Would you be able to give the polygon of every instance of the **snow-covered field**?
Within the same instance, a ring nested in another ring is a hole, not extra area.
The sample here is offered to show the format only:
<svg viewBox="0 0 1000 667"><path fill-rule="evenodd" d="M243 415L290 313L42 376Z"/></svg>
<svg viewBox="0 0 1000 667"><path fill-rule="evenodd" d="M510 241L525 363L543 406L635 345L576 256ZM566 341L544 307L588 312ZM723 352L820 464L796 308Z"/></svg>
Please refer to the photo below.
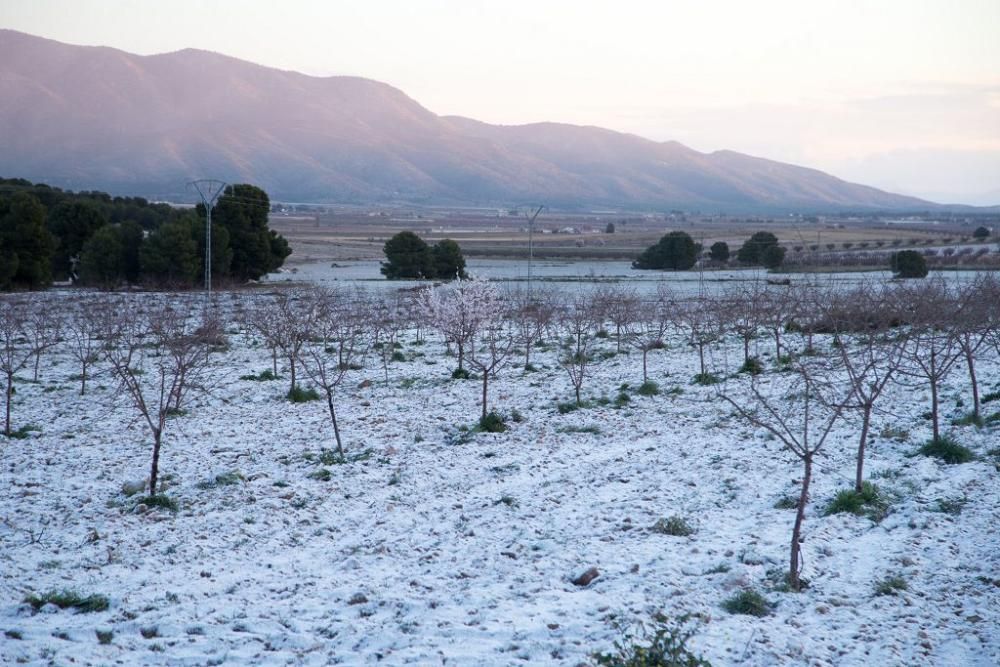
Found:
<svg viewBox="0 0 1000 667"><path fill-rule="evenodd" d="M63 349L43 356L40 383L18 382L13 411L15 427L33 424L41 430L24 439L0 439L0 662L34 664L320 664L578 665L619 637L613 621L648 620L652 613L698 615L689 647L716 665L1000 665L1000 482L997 428L953 427L957 438L980 456L975 462L952 466L912 454L930 435L925 392L894 385L875 419L867 471L894 498L890 514L879 523L850 514L822 515L835 492L852 487L858 424L850 419L838 424L819 462L805 525L803 592L782 592L772 581L786 566L794 510L774 506L798 488L799 464L762 431L748 426L717 396L718 388L692 385L698 357L676 337L650 356L650 374L663 393L614 407L620 384L641 384L640 355L612 355L614 338L599 343L608 354L584 383L584 394L609 403L560 415L555 406L573 396L569 379L551 351L536 353L537 372L525 372L513 357L491 387L491 405L522 418L504 434L466 433L478 418L479 382L450 380L454 361L436 336L416 345L413 333L403 336L404 361L390 364L387 384L375 359L350 375L339 396L339 419L351 463L335 464L323 454L335 445L324 401L292 404L284 399L288 379L260 383L239 378L271 367L269 351L233 333L230 351L214 356L210 391L191 395L185 415L170 418L160 467L179 509L138 512L122 485L148 474L151 438L108 376L96 378L84 397L71 377L80 371ZM109 597L108 610L81 614L21 603L25 596L63 589ZM720 603L745 587L755 587L777 606L764 618L726 613ZM967 380L959 366L941 392L946 422L968 410ZM658 519L681 515L698 530L685 538L649 530ZM1000 389L1000 367L991 356L979 368L984 393ZM906 581L897 595L875 595L875 585L891 575ZM715 360L740 357L735 339L712 352ZM593 566L601 574L585 588L570 581ZM97 631L114 633L100 644Z"/></svg>

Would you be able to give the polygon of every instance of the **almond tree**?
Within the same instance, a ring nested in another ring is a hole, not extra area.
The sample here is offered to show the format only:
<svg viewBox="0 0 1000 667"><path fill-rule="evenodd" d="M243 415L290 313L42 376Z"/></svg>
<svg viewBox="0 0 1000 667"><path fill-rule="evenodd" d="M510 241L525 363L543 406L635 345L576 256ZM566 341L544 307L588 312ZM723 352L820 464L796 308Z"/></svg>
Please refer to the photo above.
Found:
<svg viewBox="0 0 1000 667"><path fill-rule="evenodd" d="M599 288L595 293L594 300L605 317L616 327L616 352L620 354L622 350L623 333L626 337L631 326L640 314L643 305L635 289L627 286L614 285Z"/></svg>
<svg viewBox="0 0 1000 667"><path fill-rule="evenodd" d="M755 281L750 285L731 290L724 297L727 325L741 338L744 355L744 364L750 361L750 343L756 336L761 322L763 291L759 283Z"/></svg>
<svg viewBox="0 0 1000 667"><path fill-rule="evenodd" d="M661 349L665 346L664 337L672 325L675 309L669 289L660 283L655 298L638 302L633 306L629 306L630 313L628 321L624 322L627 339L631 345L642 353L642 364L643 384L648 383L648 353L652 350Z"/></svg>
<svg viewBox="0 0 1000 667"><path fill-rule="evenodd" d="M957 316L955 304L944 283L934 281L918 286L899 290L900 297L904 300L903 307L911 319L905 363L900 366L900 373L925 381L931 391L931 410L933 441L940 440L940 427L939 392L942 381L946 378L961 355L961 350L952 324Z"/></svg>
<svg viewBox="0 0 1000 667"><path fill-rule="evenodd" d="M80 367L80 396L85 395L87 381L90 376L90 368L100 360L101 341L101 329L100 322L108 317L104 313L110 306L108 302L102 299L85 298L74 307L68 316L66 329L69 340L69 351Z"/></svg>
<svg viewBox="0 0 1000 667"><path fill-rule="evenodd" d="M554 314L553 296L549 293L535 289L532 293L519 290L510 295L508 301L510 305L507 317L514 323L518 343L524 346L524 370L533 370L531 363L531 349L542 337L551 324Z"/></svg>
<svg viewBox="0 0 1000 667"><path fill-rule="evenodd" d="M860 289L852 292L856 310L855 316L832 319L846 330L834 332L841 339L841 344L836 347L839 363L848 381L850 395L844 404L845 408L861 412L862 423L857 452L856 465L855 490L860 493L863 486L864 460L872 413L876 403L902 364L908 341L905 331L891 328L891 310L885 300L878 298L878 293L868 289Z"/></svg>
<svg viewBox="0 0 1000 667"><path fill-rule="evenodd" d="M802 465L802 476L795 520L792 532L789 559L788 582L793 591L800 588L802 528L812 479L814 462L843 411L843 396L829 380L829 371L815 363L807 364L796 360L792 374L775 374L764 380L751 374L742 391L720 393L720 397L731 405L741 417L750 423L769 432L781 442L785 450L792 453Z"/></svg>
<svg viewBox="0 0 1000 667"><path fill-rule="evenodd" d="M29 328L30 312L26 303L20 299L9 297L0 301L0 369L5 379L5 418L4 435L9 438L11 434L11 410L14 391L14 378L17 372L24 368L36 353L31 344L25 344L29 337Z"/></svg>
<svg viewBox="0 0 1000 667"><path fill-rule="evenodd" d="M953 322L957 345L965 361L970 380L973 402L973 418L978 422L981 417L981 405L975 361L977 355L1000 325L1000 317L997 307L1000 289L995 277L986 275L957 290L957 316Z"/></svg>
<svg viewBox="0 0 1000 667"><path fill-rule="evenodd" d="M269 325L277 348L288 363L290 374L289 396L297 389L297 377L296 370L300 360L300 353L307 340L312 336L313 313L310 301L304 292L289 293L283 292L276 297L274 304L275 311Z"/></svg>
<svg viewBox="0 0 1000 667"><path fill-rule="evenodd" d="M407 324L407 313L404 305L397 296L382 296L372 300L368 308L366 319L371 342L371 347L380 353L384 374L384 380L387 386L389 381L388 366L397 345L400 336Z"/></svg>
<svg viewBox="0 0 1000 667"><path fill-rule="evenodd" d="M307 341L302 359L304 371L312 381L324 391L337 446L338 455L343 459L344 451L335 408L336 391L353 365L354 360L361 351L364 329L363 325L364 313L338 293L316 289L309 297L313 311L311 318L314 323L314 336Z"/></svg>
<svg viewBox="0 0 1000 667"><path fill-rule="evenodd" d="M677 320L685 334L689 345L697 349L699 361L699 373L696 379L705 382L709 381L705 360L705 348L720 339L724 329L721 317L719 303L705 299L699 299L686 302L677 309Z"/></svg>
<svg viewBox="0 0 1000 667"><path fill-rule="evenodd" d="M469 345L474 343L475 337L483 325L483 321L496 299L496 289L487 281L480 278L473 279L452 284L444 288L432 288L423 293L424 306L432 324L444 337L446 341L455 345L458 351L458 373L464 370L465 351Z"/></svg>
<svg viewBox="0 0 1000 667"><path fill-rule="evenodd" d="M32 297L28 304L28 313L27 330L34 356L33 371L33 381L38 383L40 361L43 354L59 343L62 334L63 324L63 316L60 310L61 304L56 304L55 299L40 296Z"/></svg>
<svg viewBox="0 0 1000 667"><path fill-rule="evenodd" d="M462 309L469 313L470 320L478 322L473 340L478 344L471 346L467 359L470 365L481 373L482 384L480 424L485 424L488 412L488 385L490 377L495 374L500 365L510 355L515 339L505 317L505 306L499 290L491 283L471 281L467 288L453 293L455 297L469 300L468 305Z"/></svg>
<svg viewBox="0 0 1000 667"><path fill-rule="evenodd" d="M566 371L570 378L575 394L576 406L582 405L581 390L592 360L591 349L594 339L593 335L601 324L601 318L591 294L580 293L564 302L557 311L556 324L559 333L567 337L568 341L558 358L559 363Z"/></svg>
<svg viewBox="0 0 1000 667"><path fill-rule="evenodd" d="M197 328L190 323L186 312L176 310L167 305L142 307L134 300L124 300L115 304L102 322L103 353L112 373L118 381L120 394L125 396L148 427L153 439L153 447L149 483L149 494L156 496L161 448L168 417L186 385L197 373L197 369L207 361L211 340L197 332Z"/></svg>

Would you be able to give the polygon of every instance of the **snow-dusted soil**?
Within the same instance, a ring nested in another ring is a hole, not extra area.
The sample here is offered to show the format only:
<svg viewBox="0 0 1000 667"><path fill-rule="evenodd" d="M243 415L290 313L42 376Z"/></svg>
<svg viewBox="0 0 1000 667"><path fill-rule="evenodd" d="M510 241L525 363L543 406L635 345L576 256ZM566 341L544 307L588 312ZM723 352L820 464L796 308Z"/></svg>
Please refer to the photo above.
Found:
<svg viewBox="0 0 1000 667"><path fill-rule="evenodd" d="M876 420L867 470L896 499L882 523L850 515L823 516L823 505L852 481L857 423L844 421L833 434L819 464L805 526L803 593L777 591L767 573L785 569L794 510L774 508L778 499L797 490L799 464L763 433L738 420L711 388L691 385L697 357L677 340L650 356L651 374L664 391L617 409L611 404L559 415L555 403L571 399L570 383L551 352L537 354L538 372L525 373L512 358L490 392L496 409L524 416L504 434L462 434L477 419L479 382L449 380L454 361L435 338L417 346L411 333L403 338L408 361L392 363L387 386L375 358L349 378L339 398L341 426L353 462L340 465L319 460L334 441L323 401L294 405L282 399L288 381L250 382L238 377L271 367L269 353L233 334L231 351L213 358L216 382L209 393L192 395L185 414L169 421L161 466L180 509L137 512L121 485L146 476L151 447L148 433L105 376L82 398L71 376L80 371L62 351L43 358L41 383L19 383L14 408L15 427L31 423L42 429L25 440L0 440L0 662L15 664L341 664L577 665L618 637L612 621L648 619L652 612L700 615L690 647L717 665L1000 665L1000 473L989 451L1000 445L997 430L962 427L955 432L981 459L953 467L912 453L929 435L924 392L895 386ZM583 387L588 396L615 398L621 383L641 383L640 357L634 354L603 359ZM110 608L104 612L32 611L22 598L54 589L109 596ZM765 618L728 614L719 604L748 585L762 591L777 607ZM942 393L949 418L967 410L967 385L959 367ZM687 538L650 531L658 518L682 515L698 530ZM907 589L894 596L875 596L875 584L892 574L905 578ZM997 365L989 361L980 370L985 392L997 389ZM967 500L958 514L938 511L939 498ZM601 573L587 588L570 581L592 566ZM110 644L98 643L97 630L114 632ZM216 476L233 472L230 484L212 483Z"/></svg>

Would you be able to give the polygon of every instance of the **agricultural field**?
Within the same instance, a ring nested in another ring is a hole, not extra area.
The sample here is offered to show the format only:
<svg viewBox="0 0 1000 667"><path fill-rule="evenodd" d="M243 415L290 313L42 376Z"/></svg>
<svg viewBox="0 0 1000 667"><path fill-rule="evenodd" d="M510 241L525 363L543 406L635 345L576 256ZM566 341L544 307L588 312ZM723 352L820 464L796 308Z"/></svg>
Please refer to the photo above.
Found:
<svg viewBox="0 0 1000 667"><path fill-rule="evenodd" d="M831 290L816 285L735 283L702 300L659 286L639 294L615 284L566 292L540 288L532 296L479 279L422 293L277 286L216 294L210 302L195 294L52 291L0 299L0 380L10 378L8 436L0 439L0 661L6 664L354 664L597 665L596 654L647 644L658 628L712 665L994 665L1000 662L1000 447L1000 366L995 281L986 277L958 284L938 282ZM868 418L860 471L859 443Z"/></svg>

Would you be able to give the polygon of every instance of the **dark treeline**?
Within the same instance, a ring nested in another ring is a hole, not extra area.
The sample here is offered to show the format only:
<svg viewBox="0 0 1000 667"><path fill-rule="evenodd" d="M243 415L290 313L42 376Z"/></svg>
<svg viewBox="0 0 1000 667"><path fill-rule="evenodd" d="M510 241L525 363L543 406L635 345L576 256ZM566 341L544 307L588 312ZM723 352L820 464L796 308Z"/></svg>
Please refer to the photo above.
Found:
<svg viewBox="0 0 1000 667"><path fill-rule="evenodd" d="M43 288L57 280L110 289L127 283L182 288L199 284L204 274L205 234L205 211L203 206L184 210L138 197L115 197L103 192L73 192L21 179L0 179L0 290ZM212 239L212 276L222 282L252 280L280 267L291 251L285 239L268 228L267 220L270 204L267 194L257 186L244 184L228 186L213 210Z"/></svg>

